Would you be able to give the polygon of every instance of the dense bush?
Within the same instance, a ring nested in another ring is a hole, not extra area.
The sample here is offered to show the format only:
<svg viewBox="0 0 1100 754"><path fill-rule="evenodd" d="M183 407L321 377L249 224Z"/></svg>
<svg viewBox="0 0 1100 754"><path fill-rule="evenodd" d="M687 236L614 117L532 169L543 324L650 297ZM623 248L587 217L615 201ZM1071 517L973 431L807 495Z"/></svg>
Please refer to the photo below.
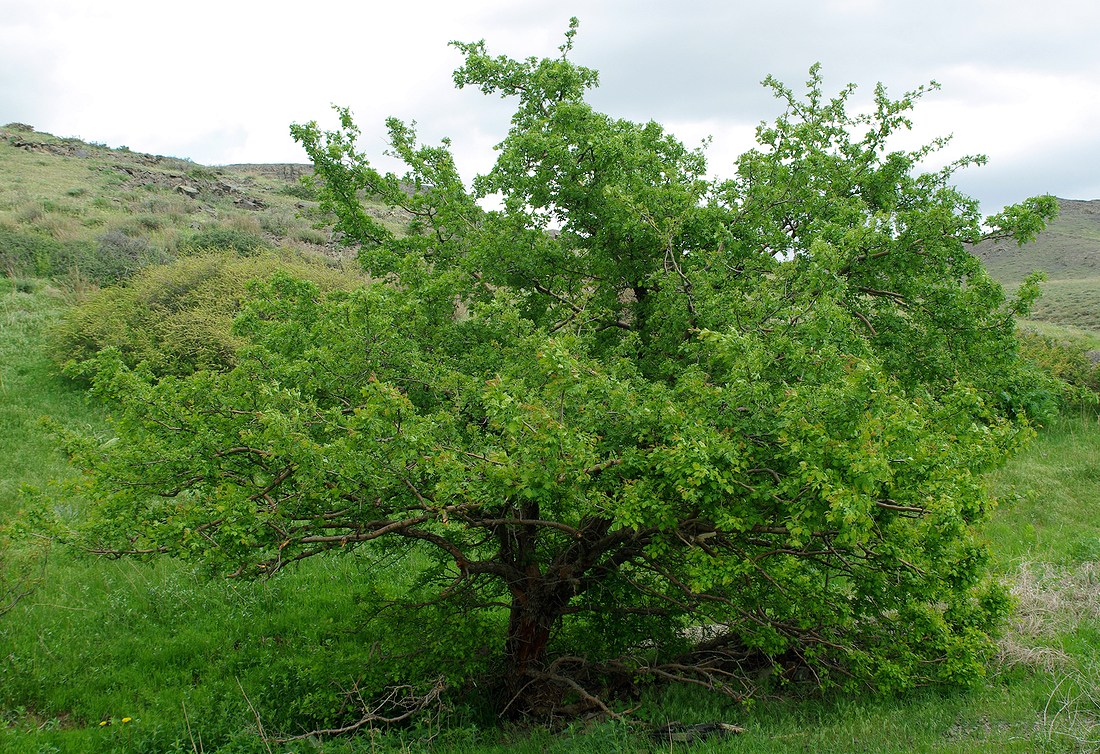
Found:
<svg viewBox="0 0 1100 754"><path fill-rule="evenodd" d="M130 235L120 230L109 230L93 242L81 240L60 241L43 234L0 228L0 270L12 277L32 276L74 280L101 285L109 284L126 279L150 264L166 262L169 258L167 253L150 245L146 239Z"/></svg>
<svg viewBox="0 0 1100 754"><path fill-rule="evenodd" d="M144 270L125 287L112 287L95 292L66 316L55 332L51 347L54 359L79 375L80 365L106 347L116 347L125 362L131 366L144 362L156 374L186 375L200 369L222 369L232 366L239 341L232 331L232 321L247 293L249 280L269 278L275 270L284 270L313 281L324 290L354 288L361 282L359 276L299 260L290 260L272 254L243 258L224 252L194 256Z"/></svg>
<svg viewBox="0 0 1100 754"><path fill-rule="evenodd" d="M263 249L269 246L265 240L258 234L245 230L223 226L215 226L198 232L192 236L181 241L179 248L180 252L184 254L207 250L221 250L232 251L241 256L248 256L257 254Z"/></svg>
<svg viewBox="0 0 1100 754"><path fill-rule="evenodd" d="M1100 397L1100 366L1089 359L1084 345L1022 329L1018 335L1022 354L1035 365L1046 378L1052 381L1063 405L1096 403Z"/></svg>

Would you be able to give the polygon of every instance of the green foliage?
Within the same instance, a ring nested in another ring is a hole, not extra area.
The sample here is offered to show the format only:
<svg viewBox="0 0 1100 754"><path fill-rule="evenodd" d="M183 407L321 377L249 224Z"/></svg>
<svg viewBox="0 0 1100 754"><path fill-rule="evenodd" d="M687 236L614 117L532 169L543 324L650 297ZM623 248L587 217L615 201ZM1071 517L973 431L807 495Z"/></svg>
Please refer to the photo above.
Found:
<svg viewBox="0 0 1100 754"><path fill-rule="evenodd" d="M1072 343L1068 341L1022 329L1019 334L1021 353L1038 367L1042 372L1054 381L1054 388L1064 404L1070 406L1079 404L1094 405L1100 400L1100 365L1090 360L1085 346Z"/></svg>
<svg viewBox="0 0 1100 754"><path fill-rule="evenodd" d="M926 87L892 100L880 86L871 113L848 115L850 88L827 98L816 66L802 96L769 79L785 112L758 130L758 147L741 156L734 179L711 182L703 152L686 148L658 124L617 120L594 110L584 99L597 74L569 62L575 21L556 59L490 57L483 43L456 45L466 58L455 83L519 100L495 167L466 190L447 146L419 146L411 126L389 119L390 152L409 167L404 175L378 173L355 147L360 132L345 108L335 133L311 123L291 128L314 161L322 211L333 212L376 283L353 291L329 290L288 274L276 273L241 308L233 333L235 358L216 370L132 369L133 355L104 348L90 370L96 391L120 407L111 438L70 435L67 448L85 469L95 516L80 535L86 547L113 554L172 554L226 575L263 577L334 550L380 564L402 559L415 564L416 584L391 599L403 625L424 625L426 643L456 650L449 665L430 652L359 684L365 699L382 699L396 683L420 692L441 672L454 693L472 690L500 713L546 715L604 710L650 681L679 680L743 699L765 686L800 682L897 690L933 683L971 684L980 679L1009 600L986 573L987 555L974 531L993 507L983 479L1027 439L1037 407L1026 390L1029 369L1017 352L1013 319L1030 301L1009 301L966 248L987 233L1027 238L1050 216L1050 202L1034 200L982 222L975 203L950 185L953 171L981 160L970 157L928 174L918 167L943 141L908 153L887 149ZM404 234L393 233L364 210L364 196L378 197L411 217ZM379 638L388 656L406 652L408 636ZM479 198L500 195L502 210L483 210Z"/></svg>
<svg viewBox="0 0 1100 754"><path fill-rule="evenodd" d="M244 258L225 253L212 253L183 258L173 263L146 269L124 287L111 287L94 292L68 314L54 331L51 347L53 358L75 376L83 373L87 362L103 350L111 347L131 368L143 363L155 375L185 375L201 369L227 369L235 363L235 353L243 341L232 332L232 323L252 280L268 278L278 270L288 270L327 288L347 288L357 286L362 279L329 268L268 254Z"/></svg>
<svg viewBox="0 0 1100 754"><path fill-rule="evenodd" d="M108 231L93 242L85 241L59 241L40 233L14 231L0 227L0 266L8 275L46 277L65 280L76 280L104 285L124 280L148 265L166 261L167 255L149 244L145 239L132 237L118 230Z"/></svg>
<svg viewBox="0 0 1100 754"><path fill-rule="evenodd" d="M180 254L192 254L203 251L232 251L241 256L253 256L269 246L263 238L255 233L249 231L231 227L217 225L198 232L180 242L179 247Z"/></svg>

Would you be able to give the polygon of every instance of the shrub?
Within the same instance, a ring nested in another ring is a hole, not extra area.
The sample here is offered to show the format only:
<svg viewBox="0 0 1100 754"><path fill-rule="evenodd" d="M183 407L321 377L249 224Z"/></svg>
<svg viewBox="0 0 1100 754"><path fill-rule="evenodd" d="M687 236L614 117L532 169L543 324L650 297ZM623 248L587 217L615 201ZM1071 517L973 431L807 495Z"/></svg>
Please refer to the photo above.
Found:
<svg viewBox="0 0 1100 754"><path fill-rule="evenodd" d="M74 377L82 374L81 365L109 346L117 349L126 363L133 366L143 362L157 375L186 375L202 369L220 370L233 366L240 341L232 332L232 322L243 300L247 298L249 280L268 278L278 269L312 281L325 290L355 288L362 282L359 274L339 271L298 260L290 260L269 254L245 258L224 252L199 255L143 270L127 286L107 288L94 293L65 317L54 333L50 348L53 359L66 367Z"/></svg>
<svg viewBox="0 0 1100 754"><path fill-rule="evenodd" d="M275 236L283 237L289 234L292 226L293 216L287 212L281 212L271 211L266 213L259 218L259 224L262 230Z"/></svg>
<svg viewBox="0 0 1100 754"><path fill-rule="evenodd" d="M96 250L96 280L100 282L113 282L128 278L143 268L151 264L162 264L170 261L170 256L164 251L152 246L146 238L132 236L118 229L108 231L97 239Z"/></svg>
<svg viewBox="0 0 1100 754"><path fill-rule="evenodd" d="M1025 330L1018 332L1021 353L1045 375L1055 382L1063 405L1090 403L1095 404L1100 398L1100 365L1094 364L1088 357L1084 345Z"/></svg>
<svg viewBox="0 0 1100 754"><path fill-rule="evenodd" d="M0 269L6 275L20 277L48 277L58 279L75 279L97 285L111 284L126 279L150 264L167 262L169 258L165 251L154 248L143 238L132 237L120 230L109 230L93 242L79 239L64 241L36 232L22 232L0 227Z"/></svg>
<svg viewBox="0 0 1100 754"><path fill-rule="evenodd" d="M304 180L297 183L290 184L281 188L280 193L290 196L309 201L317 201L319 197L319 193L315 184L311 181Z"/></svg>
<svg viewBox="0 0 1100 754"><path fill-rule="evenodd" d="M327 244L329 239L327 233L313 228L304 227L295 229L291 236L296 240L315 245L323 245Z"/></svg>
<svg viewBox="0 0 1100 754"><path fill-rule="evenodd" d="M216 226L200 231L191 237L181 241L179 249L182 254L192 254L199 251L210 250L221 250L232 251L241 256L249 256L257 254L260 250L266 248L267 244L261 236L251 231L222 226Z"/></svg>

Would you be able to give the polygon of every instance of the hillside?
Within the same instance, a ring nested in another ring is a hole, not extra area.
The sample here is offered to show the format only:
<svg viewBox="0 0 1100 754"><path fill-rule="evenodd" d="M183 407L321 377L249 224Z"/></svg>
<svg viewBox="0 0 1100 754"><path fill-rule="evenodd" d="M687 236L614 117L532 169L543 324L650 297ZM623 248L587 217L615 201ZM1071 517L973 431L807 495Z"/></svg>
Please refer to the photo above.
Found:
<svg viewBox="0 0 1100 754"><path fill-rule="evenodd" d="M348 256L319 213L311 190L299 180L313 171L308 164L247 164L207 167L183 158L149 155L70 138L59 138L16 123L0 127L0 271L12 277L44 275L101 283L127 275L133 267L173 257L179 250L210 244L259 244L337 259ZM1011 291L1030 273L1039 269L1047 274L1043 297L1034 310L1029 327L1049 331L1052 325L1070 329L1058 333L1087 341L1093 349L1100 345L1100 201L1059 200L1060 215L1033 243L1021 248L1009 242L985 242L974 249L994 278ZM396 226L399 214L382 207L373 207L370 214ZM53 268L44 265L44 258L54 258Z"/></svg>
<svg viewBox="0 0 1100 754"><path fill-rule="evenodd" d="M0 128L0 224L46 232L63 241L82 239L113 228L137 235L155 236L170 244L186 233L220 223L258 231L274 241L295 240L322 246L329 240L303 231L310 224L296 221L296 215L309 206L298 194L297 178L309 171L307 166L281 166L285 170L267 171L250 165L211 169L180 158L142 154L73 139L63 139L11 125Z"/></svg>
<svg viewBox="0 0 1100 754"><path fill-rule="evenodd" d="M279 248L294 253L338 259L348 256L317 209L312 190L299 181L313 170L306 164L203 166L182 158L143 154L71 138L57 138L19 123L0 127L0 272L10 277L53 277L74 285L111 283L152 262L167 261L182 251L210 246ZM386 222L397 220L394 211L379 207L369 211Z"/></svg>
<svg viewBox="0 0 1100 754"><path fill-rule="evenodd" d="M1037 322L1074 327L1100 338L1100 200L1084 201L1059 199L1059 216L1034 242L1021 248L1010 242L987 242L977 246L973 252L981 258L992 276L1008 289L1014 289L1029 273L1040 270L1046 273L1047 279L1043 286L1043 296L1031 316Z"/></svg>

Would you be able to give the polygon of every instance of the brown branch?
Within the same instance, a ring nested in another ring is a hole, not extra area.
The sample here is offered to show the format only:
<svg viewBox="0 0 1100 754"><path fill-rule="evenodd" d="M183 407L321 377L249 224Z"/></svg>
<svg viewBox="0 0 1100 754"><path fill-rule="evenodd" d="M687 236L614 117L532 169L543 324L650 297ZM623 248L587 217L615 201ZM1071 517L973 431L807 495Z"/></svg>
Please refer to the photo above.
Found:
<svg viewBox="0 0 1100 754"><path fill-rule="evenodd" d="M778 472L769 468L755 468L749 469L744 473L750 474L757 473L766 473L770 475L777 484L781 482L781 478Z"/></svg>
<svg viewBox="0 0 1100 754"><path fill-rule="evenodd" d="M366 532L357 532L340 535L314 535L301 538L297 541L304 544L319 543L344 544L369 541L388 534L401 531L430 520L430 516L420 516L397 521L385 522L370 522L370 526L378 525L380 527Z"/></svg>
<svg viewBox="0 0 1100 754"><path fill-rule="evenodd" d="M918 513L919 514L927 514L927 509L919 507L899 505L893 500L888 499L884 500L875 501L876 505L882 508L895 511Z"/></svg>
<svg viewBox="0 0 1100 754"><path fill-rule="evenodd" d="M612 710L600 699L582 687L578 682L573 679L555 672L545 671L547 672L531 672L532 677L537 680L550 681L557 684L565 686L577 693L583 701L596 708L612 719L623 720L622 716Z"/></svg>
<svg viewBox="0 0 1100 754"><path fill-rule="evenodd" d="M273 490L284 482L288 478L292 475L295 469L294 465L288 465L262 490L248 498L252 501L267 498Z"/></svg>
<svg viewBox="0 0 1100 754"><path fill-rule="evenodd" d="M132 555L161 554L167 553L170 550L165 546L161 546L156 548L138 549L131 549L127 550L119 549L97 548L81 548L90 554L99 555L114 559Z"/></svg>
<svg viewBox="0 0 1100 754"><path fill-rule="evenodd" d="M857 290L875 296L884 297L888 297L901 302L906 302L906 297L900 293L872 288L863 286L857 286Z"/></svg>
<svg viewBox="0 0 1100 754"><path fill-rule="evenodd" d="M434 501L428 496L423 495L412 483L403 477L398 477L413 493L421 504L426 508L430 508L434 506Z"/></svg>
<svg viewBox="0 0 1100 754"><path fill-rule="evenodd" d="M574 312L578 314L583 313L584 308L577 305L573 302L557 294L531 277L530 281L533 288L538 292L548 296L567 306Z"/></svg>
<svg viewBox="0 0 1100 754"><path fill-rule="evenodd" d="M494 526L506 525L539 526L558 529L567 533L577 540L583 538L582 531L563 523L540 519L513 518L479 519L464 517L467 523L476 526Z"/></svg>
<svg viewBox="0 0 1100 754"><path fill-rule="evenodd" d="M852 311L853 315L859 319L868 329L873 337L877 337L877 332L867 317L858 311Z"/></svg>
<svg viewBox="0 0 1100 754"><path fill-rule="evenodd" d="M219 458L230 455L241 454L247 453L261 456L265 458L271 457L275 454L261 449L243 446L239 446L216 452L214 455Z"/></svg>

